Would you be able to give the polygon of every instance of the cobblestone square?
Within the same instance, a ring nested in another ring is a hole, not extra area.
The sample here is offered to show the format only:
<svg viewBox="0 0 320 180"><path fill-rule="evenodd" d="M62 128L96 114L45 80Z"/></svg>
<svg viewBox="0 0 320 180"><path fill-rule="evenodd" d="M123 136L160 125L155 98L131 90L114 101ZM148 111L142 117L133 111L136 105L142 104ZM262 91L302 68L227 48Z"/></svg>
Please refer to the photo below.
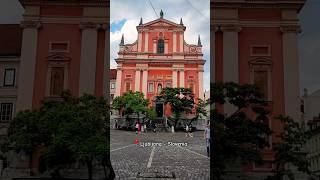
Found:
<svg viewBox="0 0 320 180"><path fill-rule="evenodd" d="M169 132L155 133L152 132L137 134L131 131L115 130L111 130L111 161L116 174L116 179L191 179L204 180L209 179L210 169L210 159L206 156L205 141L203 138L203 131L194 132L192 137L186 137L186 133L180 132L173 133Z"/></svg>

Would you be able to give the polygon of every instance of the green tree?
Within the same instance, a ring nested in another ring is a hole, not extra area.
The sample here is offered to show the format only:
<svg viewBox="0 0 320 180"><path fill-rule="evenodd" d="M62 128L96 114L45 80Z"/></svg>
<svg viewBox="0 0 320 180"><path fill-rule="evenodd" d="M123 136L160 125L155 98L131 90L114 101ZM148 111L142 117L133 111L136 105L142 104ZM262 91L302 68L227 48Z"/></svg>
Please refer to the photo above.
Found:
<svg viewBox="0 0 320 180"><path fill-rule="evenodd" d="M166 104L169 104L173 113L173 117L169 117L168 119L172 121L173 121L173 125L175 129L176 128L178 123L181 119L182 113L191 113L194 108L195 105L194 96L191 89L187 88L167 88L169 87L162 89L160 95L156 97L157 102L158 101L163 101L165 105Z"/></svg>
<svg viewBox="0 0 320 180"><path fill-rule="evenodd" d="M97 97L86 94L79 98L72 97L69 93L63 93L61 98L56 100L47 100L43 102L42 107L38 110L20 112L14 120L10 123L9 134L9 141L16 151L23 151L30 155L39 147L45 149L41 159L42 171L48 170L53 171L55 177L60 177L59 171L68 165L77 162L84 162L88 170L88 178L92 180L93 161L98 160L104 168L107 165L111 172L113 172L108 156L109 148L109 113L107 102L101 97Z"/></svg>
<svg viewBox="0 0 320 180"><path fill-rule="evenodd" d="M235 83L216 83L211 85L211 97L210 104L214 107L210 113L212 122L213 132L212 144L211 152L213 160L211 162L211 169L214 175L213 179L219 180L222 179L226 172L227 163L238 160L245 164L254 162L258 162L262 160L258 151L268 146L268 142L266 136L270 135L271 131L268 125L264 122L252 119L247 115L246 110L250 109L258 115L265 115L269 113L267 110L265 101L261 99L258 91L253 85L239 85ZM224 114L219 108L223 105L227 103L234 106L235 111L229 114Z"/></svg>
<svg viewBox="0 0 320 180"><path fill-rule="evenodd" d="M285 116L280 115L280 116L275 117L282 122L284 126L284 130L281 134L281 142L274 145L274 149L276 153L274 163L275 164L274 175L268 177L267 180L282 180L285 176L291 180L295 180L294 172L290 169L285 167L286 165L290 165L294 167L299 171L308 175L312 174L309 169L309 164L306 156L306 152L303 152L303 148L310 136L310 132L305 130L299 123L294 121L291 117Z"/></svg>
<svg viewBox="0 0 320 180"><path fill-rule="evenodd" d="M116 109L120 111L123 111L125 115L127 120L130 121L130 115L135 114L137 115L138 121L140 121L140 115L142 114L146 114L146 113L148 110L149 101L146 99L144 97L143 93L139 92L134 92L130 91L125 93L121 96L116 97L113 102L112 107L114 109Z"/></svg>

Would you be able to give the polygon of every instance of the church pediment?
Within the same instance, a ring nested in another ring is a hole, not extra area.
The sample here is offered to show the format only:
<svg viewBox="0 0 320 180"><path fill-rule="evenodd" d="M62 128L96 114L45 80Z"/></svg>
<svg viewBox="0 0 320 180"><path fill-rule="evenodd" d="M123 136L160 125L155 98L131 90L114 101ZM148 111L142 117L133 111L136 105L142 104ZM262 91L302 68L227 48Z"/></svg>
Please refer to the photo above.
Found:
<svg viewBox="0 0 320 180"><path fill-rule="evenodd" d="M181 25L165 19L156 19L156 20L148 22L149 23L142 24L136 27L139 29L140 28L158 27L175 28L181 28L185 29L185 26Z"/></svg>
<svg viewBox="0 0 320 180"><path fill-rule="evenodd" d="M47 60L52 61L70 61L71 59L70 57L64 54L60 53L54 53L56 54L52 54L46 57Z"/></svg>

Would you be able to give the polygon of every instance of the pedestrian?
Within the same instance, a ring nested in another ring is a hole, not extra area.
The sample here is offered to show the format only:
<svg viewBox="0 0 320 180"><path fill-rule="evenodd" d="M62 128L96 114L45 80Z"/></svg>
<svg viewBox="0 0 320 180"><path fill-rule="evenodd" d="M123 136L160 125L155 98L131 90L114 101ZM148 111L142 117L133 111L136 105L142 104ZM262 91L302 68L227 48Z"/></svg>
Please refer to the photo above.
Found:
<svg viewBox="0 0 320 180"><path fill-rule="evenodd" d="M187 123L185 129L186 133L186 137L190 136L189 135L189 127Z"/></svg>
<svg viewBox="0 0 320 180"><path fill-rule="evenodd" d="M147 127L146 122L144 125L144 130L146 134L147 132Z"/></svg>
<svg viewBox="0 0 320 180"><path fill-rule="evenodd" d="M138 133L138 129L139 125L138 122L136 122L135 127L136 135Z"/></svg>
<svg viewBox="0 0 320 180"><path fill-rule="evenodd" d="M189 129L189 135L192 139L193 137L193 128L192 124L190 124Z"/></svg>
<svg viewBox="0 0 320 180"><path fill-rule="evenodd" d="M207 156L210 157L210 145L211 141L210 132L210 122L209 122L205 129L204 133L204 137L206 144Z"/></svg>
<svg viewBox="0 0 320 180"><path fill-rule="evenodd" d="M138 121L138 133L141 134L141 125Z"/></svg>

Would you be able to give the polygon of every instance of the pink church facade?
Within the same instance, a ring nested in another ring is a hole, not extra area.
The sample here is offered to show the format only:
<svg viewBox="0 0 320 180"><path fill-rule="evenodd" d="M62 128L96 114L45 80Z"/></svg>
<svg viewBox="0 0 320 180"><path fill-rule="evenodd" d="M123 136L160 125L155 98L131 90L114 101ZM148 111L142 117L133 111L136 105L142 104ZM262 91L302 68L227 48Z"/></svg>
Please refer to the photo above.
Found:
<svg viewBox="0 0 320 180"><path fill-rule="evenodd" d="M116 96L119 96L128 91L137 91L141 92L152 102L155 96L161 92L162 88L169 87L176 87L191 88L196 98L203 98L204 91L203 88L203 70L205 61L203 57L201 41L199 36L197 45L189 44L185 41L184 34L186 27L183 25L182 18L179 24L164 19L162 14L160 18L150 22L142 23L142 17L139 25L137 26L138 36L137 40L131 44L124 44L124 40L123 36L119 47L118 58L116 59L117 65L117 83ZM170 110L162 105L157 105L156 111L161 114L166 115L170 114Z"/></svg>
<svg viewBox="0 0 320 180"><path fill-rule="evenodd" d="M304 0L293 0L289 2L270 0L255 0L251 1L237 0L229 2L218 0L211 1L211 11L213 36L210 42L214 42L212 49L214 62L214 71L211 75L215 82L235 82L241 84L255 84L260 90L265 99L269 101L269 108L271 112L267 117L268 123L274 134L269 141L271 147L262 151L264 163L263 165L258 165L254 163L243 167L244 172L249 172L254 176L259 176L263 173L267 173L273 170L274 153L272 150L272 144L280 141L279 135L283 130L283 124L278 120L273 117L277 115L287 115L298 121L301 121L300 107L299 80L298 38L300 30L298 15L305 2ZM231 113L234 109L230 106L226 105L222 108L225 113Z"/></svg>

